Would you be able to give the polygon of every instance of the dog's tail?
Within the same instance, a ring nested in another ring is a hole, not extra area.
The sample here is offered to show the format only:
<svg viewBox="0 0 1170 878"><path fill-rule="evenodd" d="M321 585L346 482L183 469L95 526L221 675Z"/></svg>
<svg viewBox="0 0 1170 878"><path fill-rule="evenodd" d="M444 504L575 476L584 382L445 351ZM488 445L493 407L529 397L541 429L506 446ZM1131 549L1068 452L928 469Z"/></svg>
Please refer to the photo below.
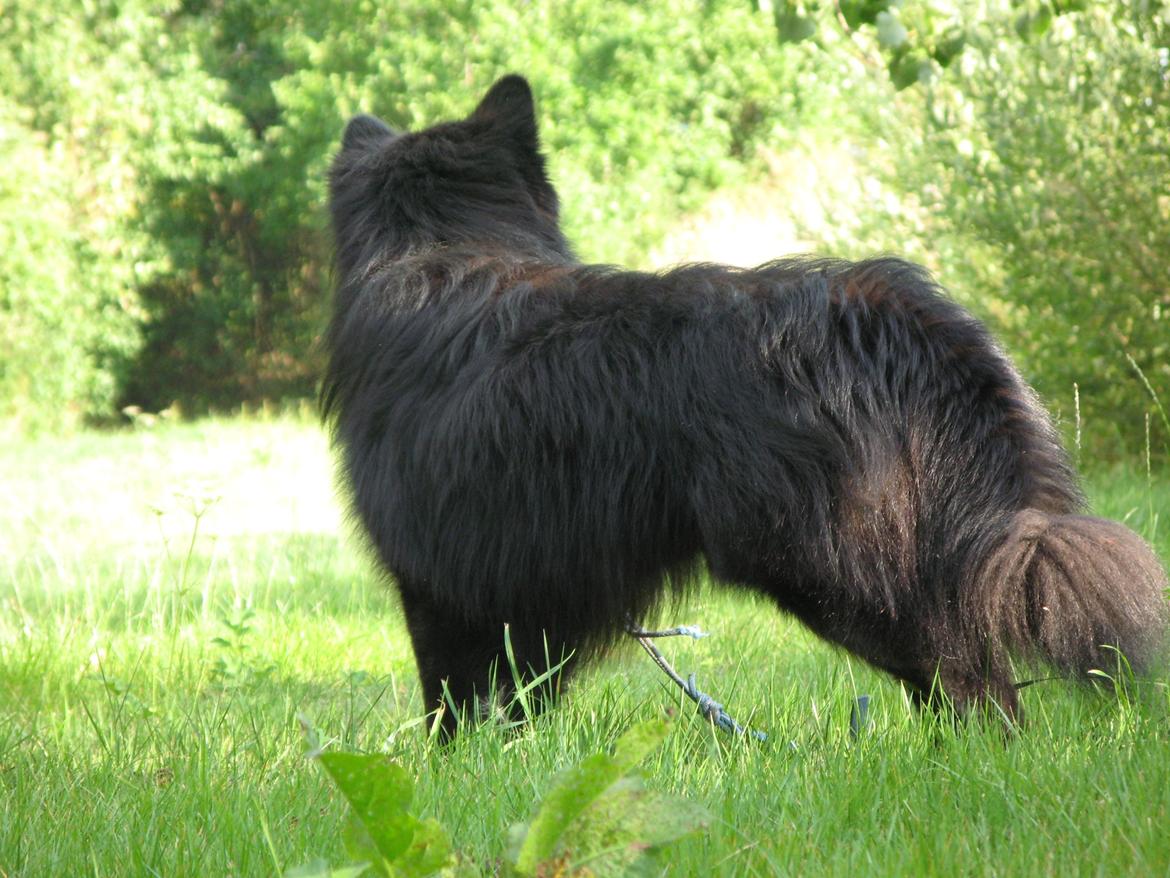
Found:
<svg viewBox="0 0 1170 878"><path fill-rule="evenodd" d="M1119 653L1136 673L1151 670L1162 654L1167 625L1167 577L1153 551L1138 535L1117 522L1080 515L1052 515L1031 508L1014 514L1001 538L981 564L976 588L968 595L967 622L979 625L983 641L995 653L1008 653L1039 659L1066 673L1080 677L1097 668L1111 674L1118 667Z"/></svg>

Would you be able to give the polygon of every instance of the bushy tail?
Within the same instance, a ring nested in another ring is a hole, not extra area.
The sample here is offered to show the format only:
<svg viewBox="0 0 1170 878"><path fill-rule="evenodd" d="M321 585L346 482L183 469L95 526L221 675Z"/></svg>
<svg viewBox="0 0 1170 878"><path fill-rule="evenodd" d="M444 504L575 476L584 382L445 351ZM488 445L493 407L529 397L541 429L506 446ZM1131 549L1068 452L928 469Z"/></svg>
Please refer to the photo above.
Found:
<svg viewBox="0 0 1170 878"><path fill-rule="evenodd" d="M1014 514L1005 536L983 563L972 609L992 650L1040 659L1065 672L1080 676L1092 669L1110 670L1117 667L1118 649L1137 673L1151 670L1161 655L1167 627L1167 577L1156 555L1140 537L1117 522L1080 515L1051 515L1031 509Z"/></svg>

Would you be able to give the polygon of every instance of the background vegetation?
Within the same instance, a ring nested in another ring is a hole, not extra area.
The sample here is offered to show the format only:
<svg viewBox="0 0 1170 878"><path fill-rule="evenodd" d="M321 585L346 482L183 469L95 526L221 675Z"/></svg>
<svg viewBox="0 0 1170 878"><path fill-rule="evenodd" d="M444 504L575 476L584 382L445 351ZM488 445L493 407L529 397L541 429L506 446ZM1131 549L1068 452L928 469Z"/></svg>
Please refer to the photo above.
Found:
<svg viewBox="0 0 1170 878"><path fill-rule="evenodd" d="M815 193L827 221L810 230L797 204L774 208L803 229L802 245L835 253L901 252L928 262L952 290L993 323L1045 395L1070 418L1075 383L1086 415L1116 425L1126 448L1141 447L1152 400L1137 371L1162 395L1170 388L1170 256L1170 12L1160 0L986 0L980 3L870 0L647 0L625 3L567 0L344 2L340 0L93 0L59 3L7 0L0 28L0 418L25 429L112 418L127 404L157 412L177 401L184 413L311 396L319 362L318 337L328 296L329 245L323 205L325 169L345 118L362 109L408 129L465 112L496 76L514 69L532 78L570 233L585 259L641 264L664 234L717 189L762 187L810 172L799 156L846 155L844 174L828 174ZM1165 424L1155 415L1155 449L1164 448Z"/></svg>

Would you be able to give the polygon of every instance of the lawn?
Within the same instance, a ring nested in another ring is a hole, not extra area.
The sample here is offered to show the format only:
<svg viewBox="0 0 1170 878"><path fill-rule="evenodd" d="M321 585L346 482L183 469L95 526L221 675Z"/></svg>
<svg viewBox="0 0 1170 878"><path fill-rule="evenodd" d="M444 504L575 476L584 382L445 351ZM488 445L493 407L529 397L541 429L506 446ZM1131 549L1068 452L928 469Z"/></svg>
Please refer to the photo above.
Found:
<svg viewBox="0 0 1170 878"><path fill-rule="evenodd" d="M312 725L328 748L386 752L416 778L415 812L439 820L469 859L490 874L506 849L509 826L528 818L559 770L605 749L637 721L671 715L668 739L643 765L648 787L699 802L714 816L709 826L666 851L669 875L1164 875L1170 872L1170 697L1165 680L1138 681L1119 699L1054 680L1023 691L1027 726L1010 741L988 727L955 731L913 711L899 686L821 643L760 600L707 588L664 622L698 622L713 637L661 645L681 671L690 672L738 718L769 733L764 745L726 737L708 727L632 643L582 674L562 705L519 734L486 724L443 752L425 741L417 679L396 599L376 573L334 495L328 443L309 416L256 417L147 425L129 431L6 441L0 460L0 876L273 875L318 857L341 864L346 805L306 752L303 724ZM1096 512L1125 520L1170 555L1170 484L1139 465L1092 472L1087 484ZM849 734L850 707L862 692L871 696L871 723L858 737Z"/></svg>

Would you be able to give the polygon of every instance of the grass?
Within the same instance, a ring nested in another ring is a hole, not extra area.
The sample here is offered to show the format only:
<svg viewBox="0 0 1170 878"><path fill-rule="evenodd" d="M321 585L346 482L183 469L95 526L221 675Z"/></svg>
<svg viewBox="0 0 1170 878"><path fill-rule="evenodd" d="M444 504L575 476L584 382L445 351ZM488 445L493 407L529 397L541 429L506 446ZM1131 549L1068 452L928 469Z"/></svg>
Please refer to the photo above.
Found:
<svg viewBox="0 0 1170 878"><path fill-rule="evenodd" d="M664 651L741 719L771 735L762 747L712 733L633 644L583 674L566 702L519 735L484 725L443 754L428 746L416 721L423 707L398 606L337 510L326 442L311 421L294 418L252 418L17 441L0 455L0 876L269 875L319 857L341 863L344 804L305 752L298 716L306 718L332 746L390 753L416 778L416 812L439 819L461 849L489 871L505 849L508 826L527 818L557 771L609 746L636 721L672 714L671 734L645 765L650 787L701 802L717 818L709 829L669 849L670 875L903 874L1026 875L1167 874L1170 864L1170 701L1165 683L1143 682L1133 697L1112 699L1056 681L1023 692L1029 726L1008 744L994 730L941 728L911 709L899 687L818 641L758 599L707 589L672 622L697 622L716 635L696 643L666 642ZM1094 474L1089 486L1097 512L1126 520L1168 555L1170 486L1139 466ZM848 732L850 705L860 692L872 695L871 726L857 741Z"/></svg>

